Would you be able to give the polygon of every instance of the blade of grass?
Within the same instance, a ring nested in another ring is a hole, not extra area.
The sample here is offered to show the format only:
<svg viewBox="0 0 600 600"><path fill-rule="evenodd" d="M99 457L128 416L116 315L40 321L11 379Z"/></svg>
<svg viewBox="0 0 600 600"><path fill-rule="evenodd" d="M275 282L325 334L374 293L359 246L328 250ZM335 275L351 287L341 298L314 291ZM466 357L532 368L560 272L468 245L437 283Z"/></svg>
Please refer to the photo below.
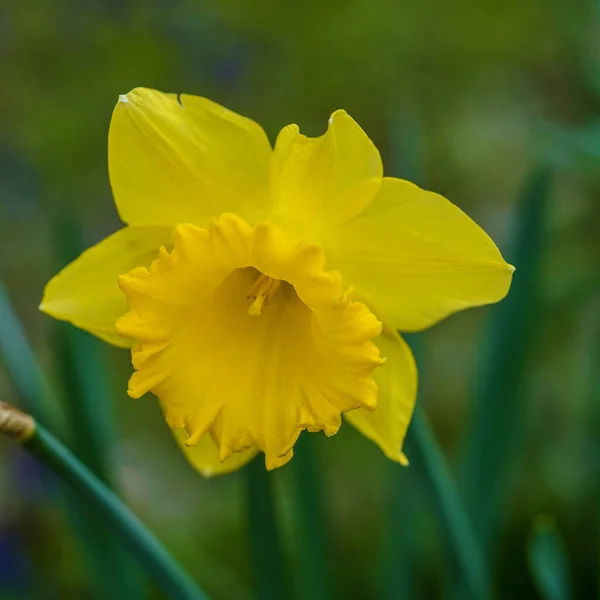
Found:
<svg viewBox="0 0 600 600"><path fill-rule="evenodd" d="M266 472L263 455L259 455L244 468L243 472L246 477L248 522L249 526L249 542L251 563L259 600L280 600L290 597L287 591L284 562L276 516L273 486L273 473Z"/></svg>
<svg viewBox="0 0 600 600"><path fill-rule="evenodd" d="M83 504L69 489L64 495L58 493L58 500L62 503L65 516L75 534L81 549L95 596L99 598L113 597L131 600L140 598L141 590L133 574L126 572L128 562L114 540L112 532L100 526L93 510ZM57 419L55 409L59 406L57 398L28 341L23 328L11 304L3 286L0 281L0 355L25 408L38 418L60 429L62 438L67 438L64 419ZM83 434L79 441L82 448L98 443L98 439L85 426L85 419L78 414L81 404L74 400L71 404L77 418L74 426L81 424ZM62 358L65 370L76 369L79 350L75 349L70 355ZM85 449L88 457L96 451ZM92 465L95 469L101 465L97 463ZM86 441L85 434L92 435ZM102 404L104 400L96 398Z"/></svg>
<svg viewBox="0 0 600 600"><path fill-rule="evenodd" d="M34 415L45 420L58 429L62 425L56 415L55 409L58 405L57 399L51 389L47 379L36 358L30 346L26 335L18 317L15 312L3 282L0 279L0 360L23 406ZM26 586L18 592L19 596L33 599L49 597L45 591L47 584L39 573L35 582L21 582ZM31 515L29 502L25 499L20 506L20 510L31 520L35 520L35 515ZM17 486L22 482L18 472L14 475L17 480ZM51 494L56 491L50 486L46 486ZM17 495L22 491L17 487ZM23 547L22 552L27 552ZM41 476L46 475L42 471Z"/></svg>
<svg viewBox="0 0 600 600"><path fill-rule="evenodd" d="M209 600L205 594L169 553L159 540L147 529L130 509L64 445L39 423L29 416L4 403L0 403L0 432L16 439L29 452L48 467L75 491L82 502L88 503L96 508L97 512L121 537L123 542L132 552L151 577L156 581L171 600Z"/></svg>
<svg viewBox="0 0 600 600"><path fill-rule="evenodd" d="M9 297L2 281L0 281L0 357L7 371L25 409L48 422L54 425L53 406L57 404L47 380L30 346L24 331L10 301Z"/></svg>
<svg viewBox="0 0 600 600"><path fill-rule="evenodd" d="M74 453L84 464L110 487L115 490L112 457L114 445L114 434L108 399L112 396L108 383L108 376L100 343L90 335L66 323L54 323L54 353L64 392L65 416L69 444ZM94 541L86 544L85 557L89 572L94 574L95 588L99 598L111 597L115 600L141 599L147 596L140 572L111 531L106 529L87 506L78 506L73 515L79 531L80 538ZM82 247L77 225L71 217L61 214L56 217L57 235L56 246L59 250L61 266L67 264L78 255Z"/></svg>
<svg viewBox="0 0 600 600"><path fill-rule="evenodd" d="M384 539L381 563L381 600L407 600L414 597L416 556L419 539L415 525L421 509L417 502L409 481L415 474L391 462L386 465L389 472L387 502L385 508L389 529ZM389 118L389 135L390 171L393 176L407 179L420 186L425 176L424 172L422 123L417 108L413 106L407 110L394 112Z"/></svg>
<svg viewBox="0 0 600 600"><path fill-rule="evenodd" d="M533 532L528 545L528 560L530 570L540 596L545 600L567 600L571 598L568 569L564 546L555 526L554 519L548 515L540 515L534 520Z"/></svg>
<svg viewBox="0 0 600 600"><path fill-rule="evenodd" d="M600 547L600 422L600 370L598 366L600 362L600 294L596 293L591 296L592 312L590 332L589 363L587 367L589 371L588 387L589 391L589 434L591 439L595 441L593 448L593 454L595 467L594 478L594 484L591 490L593 501L597 508L597 512L595 516L597 547ZM596 593L600 598L600 551L597 558L597 570Z"/></svg>
<svg viewBox="0 0 600 600"><path fill-rule="evenodd" d="M103 354L99 346L99 342L86 333L66 323L57 323L53 329L53 342L58 371L64 390L65 418L71 449L95 474L112 487L113 473L112 458L114 438L109 416L110 407L106 400L111 392L107 383L108 375L105 367Z"/></svg>
<svg viewBox="0 0 600 600"><path fill-rule="evenodd" d="M332 588L328 566L330 564L326 528L327 521L324 510L322 488L315 445L316 437L305 432L300 437L294 449L294 457L289 466L294 482L294 495L293 499L294 513L294 538L297 544L299 561L297 584L300 597L315 600L326 600L332 597Z"/></svg>
<svg viewBox="0 0 600 600"><path fill-rule="evenodd" d="M532 176L525 187L516 218L513 237L513 247L510 260L516 267L511 289L506 299L493 309L486 332L485 341L474 389L474 417L470 433L466 443L462 478L465 501L473 518L476 531L485 549L496 548L495 542L509 491L511 469L520 444L525 416L524 375L535 332L538 313L538 275L542 254L544 221L551 183L550 170L541 166Z"/></svg>
<svg viewBox="0 0 600 600"><path fill-rule="evenodd" d="M381 600L408 600L415 597L415 569L416 557L419 552L419 537L416 533L415 522L418 516L420 508L415 502L414 491L411 487L414 479L414 473L410 473L403 467L394 462L386 461L386 468L388 472L387 501L384 509L386 516L387 528L384 537L384 543L381 562Z"/></svg>
<svg viewBox="0 0 600 600"><path fill-rule="evenodd" d="M411 464L433 504L446 541L449 556L454 563L470 598L477 600L493 598L483 553L468 516L463 505L449 468L432 431L427 418L421 406L417 405L406 440L406 448Z"/></svg>
<svg viewBox="0 0 600 600"><path fill-rule="evenodd" d="M476 600L488 600L493 598L488 569L482 549L447 462L439 446L420 401L418 400L406 438L405 445L406 452L411 462L409 468L413 471L433 505L446 545L447 551L458 577L452 592L459 593L461 598L467 597ZM424 361L422 341L422 335L408 334L404 336L413 351L417 363L421 372Z"/></svg>
<svg viewBox="0 0 600 600"><path fill-rule="evenodd" d="M112 466L110 458L114 444L114 435L109 403L106 400L112 396L107 381L107 373L99 343L88 334L64 322L57 322L53 329L54 354L64 390L65 411L70 445L77 456L99 477L110 485L112 478ZM72 261L83 249L79 228L73 217L63 212L57 212L55 216L56 242L60 268Z"/></svg>
<svg viewBox="0 0 600 600"><path fill-rule="evenodd" d="M63 384L65 389L66 423L69 432L70 446L78 458L97 476L112 489L114 489L112 471L108 458L108 432L104 407L109 392L102 378L102 359L95 347L96 342L84 333L66 324L60 323L55 339L63 348L57 354L61 368ZM71 516L84 549L84 560L94 586L95 596L100 599L109 597L115 600L141 599L147 596L141 573L112 531L96 518L95 509L83 504L78 504L71 510ZM103 397L99 396L104 390L107 395Z"/></svg>

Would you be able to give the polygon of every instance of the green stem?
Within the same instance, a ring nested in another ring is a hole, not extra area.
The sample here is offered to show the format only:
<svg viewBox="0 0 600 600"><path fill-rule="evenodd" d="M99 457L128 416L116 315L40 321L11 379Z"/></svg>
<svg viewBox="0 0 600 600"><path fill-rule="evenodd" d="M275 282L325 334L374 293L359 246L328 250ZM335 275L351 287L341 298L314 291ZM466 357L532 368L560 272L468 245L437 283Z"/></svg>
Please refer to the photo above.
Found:
<svg viewBox="0 0 600 600"><path fill-rule="evenodd" d="M290 465L291 474L294 479L294 511L295 521L294 537L299 549L299 563L300 573L298 578L300 597L315 600L326 600L332 597L332 588L327 566L330 562L328 558L328 548L326 526L318 464L315 454L315 436L304 432L296 444L293 460Z"/></svg>
<svg viewBox="0 0 600 600"><path fill-rule="evenodd" d="M414 470L400 468L398 464L390 462L387 467L389 473L387 483L389 487L385 509L387 534L384 538L383 552L381 564L381 600L405 600L414 596L416 585L415 567L418 562L417 551L419 538L418 521L420 517L420 507L414 495ZM412 102L402 110L395 109L391 116L389 124L390 155L391 175L404 178L421 186L425 180L424 141L422 118L416 104ZM422 371L417 351L420 345L416 336L406 336Z"/></svg>
<svg viewBox="0 0 600 600"><path fill-rule="evenodd" d="M11 303L4 285L0 280L0 358L13 382L21 402L25 409L48 422L53 418L53 413L50 399L55 400L44 374L31 348L24 331Z"/></svg>
<svg viewBox="0 0 600 600"><path fill-rule="evenodd" d="M150 533L129 508L108 488L78 459L48 431L38 423L34 435L22 444L29 452L44 463L85 498L110 524L120 535L135 556L162 588L171 600L209 600L204 592L200 590L191 578L174 559L156 537Z"/></svg>
<svg viewBox="0 0 600 600"><path fill-rule="evenodd" d="M383 539L383 548L381 564L381 583L380 590L381 600L406 600L415 597L416 566L418 562L419 535L418 528L418 521L420 517L419 508L414 495L415 490L413 485L415 481L414 470L401 467L395 462L388 461L386 465L387 475L387 501L384 507L386 528L386 534Z"/></svg>
<svg viewBox="0 0 600 600"><path fill-rule="evenodd" d="M471 598L475 600L485 600L493 598L483 554L468 517L459 496L448 466L432 431L426 416L421 407L417 405L406 443L412 466L422 481L426 490L434 505L447 542L449 553L453 559Z"/></svg>
<svg viewBox="0 0 600 600"><path fill-rule="evenodd" d="M69 446L83 463L112 488L112 452L115 440L112 416L112 404L106 400L110 395L107 373L101 342L94 338L90 334L67 323L54 323L51 339L53 352L58 358L56 363L63 387ZM55 245L59 259L57 269L71 262L86 247L81 238L80 225L72 213L59 208L53 209L55 229Z"/></svg>
<svg viewBox="0 0 600 600"><path fill-rule="evenodd" d="M63 323L58 325L53 340L64 343L59 364L64 370L65 395L68 410L61 412L67 416L59 421L56 409L59 403L33 351L1 281L0 282L0 359L10 375L23 407L71 442L76 453L94 473L110 484L108 466L102 452L107 446L101 430L106 394L104 379L99 371L98 357L90 355L90 348L95 342L84 333ZM89 506L83 504L71 489L63 497L65 513L72 528L75 532L88 569L89 584L95 598L111 597L115 600L143 597L143 583L130 564L130 557L126 555L111 531L102 526ZM65 435L70 427L71 436Z"/></svg>
<svg viewBox="0 0 600 600"><path fill-rule="evenodd" d="M276 519L272 483L272 474L266 471L263 457L260 455L242 470L247 477L247 501L252 572L256 578L257 596L260 600L281 600L289 597L286 587L283 556Z"/></svg>
<svg viewBox="0 0 600 600"><path fill-rule="evenodd" d="M98 340L68 324L57 323L53 338L64 390L65 416L69 437L69 446L78 458L111 489L118 491L114 483L112 459L114 440L109 414L111 405L106 401L110 396L106 370ZM148 597L147 583L134 560L111 530L106 528L100 519L94 518L95 511L86 505L76 504L70 510L71 518L78 531L95 598L117 600L141 600Z"/></svg>
<svg viewBox="0 0 600 600"><path fill-rule="evenodd" d="M540 166L533 171L524 187L515 220L511 258L516 269L508 296L491 311L481 350L473 393L473 420L465 446L464 459L461 471L462 491L466 505L471 512L475 529L482 543L489 561L493 561L499 535L514 486L514 468L523 444L526 419L527 367L540 322L540 275L544 249L546 215L552 187L552 173L546 166Z"/></svg>

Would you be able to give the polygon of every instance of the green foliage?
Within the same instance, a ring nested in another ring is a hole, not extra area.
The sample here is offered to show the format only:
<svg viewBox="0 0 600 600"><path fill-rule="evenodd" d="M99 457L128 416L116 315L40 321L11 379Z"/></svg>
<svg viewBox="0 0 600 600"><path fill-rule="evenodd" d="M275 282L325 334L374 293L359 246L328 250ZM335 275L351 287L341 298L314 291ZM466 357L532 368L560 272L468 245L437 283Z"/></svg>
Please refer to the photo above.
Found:
<svg viewBox="0 0 600 600"><path fill-rule="evenodd" d="M111 394L102 343L90 335L65 323L57 323L54 328L53 343L54 357L63 387L64 409L67 438L74 453L92 472L113 489L115 485L113 457L115 436L111 415ZM83 503L74 508L73 515L82 538L93 542L85 545L88 571L94 574L96 581L96 596L100 599L110 596L115 600L145 599L147 595L141 573L114 533L98 519L96 511ZM83 249L74 220L61 214L56 220L56 246L64 264L77 256Z"/></svg>
<svg viewBox="0 0 600 600"><path fill-rule="evenodd" d="M538 326L539 305L538 282L544 242L546 216L552 175L547 168L539 168L531 177L525 187L514 225L512 256L508 258L517 266L509 295L494 311L490 318L475 384L474 413L471 435L467 440L465 452L464 485L467 502L476 524L477 533L487 548L495 548L499 528L504 518L503 511L512 496L506 488L513 482L511 476L515 459L521 447L526 415L524 407L526 376L531 349Z"/></svg>
<svg viewBox="0 0 600 600"><path fill-rule="evenodd" d="M64 445L38 422L33 436L22 444L30 453L48 466L78 493L79 499L95 509L97 513L114 532L119 534L123 542L136 556L140 562L160 585L171 600L209 600L204 593L161 544L111 490L68 450ZM124 582L116 580L112 582L113 589L112 596L126 591L121 587Z"/></svg>
<svg viewBox="0 0 600 600"><path fill-rule="evenodd" d="M0 393L14 397L66 441L68 422L53 391L63 379L54 330L36 308L45 282L67 259L55 245L51 215L57 205L74 218L84 240L94 242L120 226L111 203L106 167L106 133L116 96L138 85L206 95L264 124L272 140L283 125L296 121L307 134L321 133L331 110L344 107L360 122L382 151L387 173L411 178L445 195L481 223L516 266L515 285L504 304L448 319L427 335L428 367L422 381L428 417L444 452L464 487L468 518L475 522L501 598L534 598L544 576L527 568L526 549L532 517L546 510L555 515L570 569L567 588L573 598L597 596L598 508L598 422L597 369L590 369L600 274L598 147L598 2L464 0L411 2L388 0L285 3L247 0L154 2L6 0L0 5L2 102L0 114L0 274L14 308L8 309L5 288L0 289ZM108 352L106 374L72 370L70 386L92 402L86 406L73 402L69 410L88 411L78 446L94 469L113 477L136 509L215 598L252 600L254 586L247 554L244 511L237 501L245 473L204 482L187 466L167 434L158 408L146 399L135 403L125 397L128 353ZM446 545L416 489L415 463L401 474L364 441L343 429L318 456L334 591L346 598L365 598L381 587L409 598L438 598L448 586ZM78 547L54 496L26 504L52 524L51 536L27 532L24 546L64 600L90 595L92 579L78 570ZM311 518L292 509L293 478L281 477L283 532ZM549 174L536 170L540 163L553 166L552 197L523 214L525 196L542 198ZM118 431L103 429L104 414L91 410L107 396L112 397ZM94 352L84 334L70 332L72 365L80 352ZM381 549L385 547L407 560L381 567ZM0 511L9 520L17 500L1 496ZM511 247L510 232L518 219L522 242ZM537 256L543 213L545 253ZM56 539L60 541L62 568L55 568ZM86 438L108 448L95 456ZM485 344L480 325L488 319ZM28 336L13 317L15 309ZM542 564L559 565L555 556Z"/></svg>
<svg viewBox="0 0 600 600"><path fill-rule="evenodd" d="M247 483L246 501L248 513L249 539L250 553L256 592L258 600L274 600L289 597L289 593L283 549L280 541L277 506L273 486L273 473L266 472L263 456L258 456L243 470Z"/></svg>
<svg viewBox="0 0 600 600"><path fill-rule="evenodd" d="M556 529L554 519L548 515L539 515L534 521L532 534L528 547L528 556L529 564L537 589L544 600L569 600L571 596L567 561L564 546L559 534Z"/></svg>

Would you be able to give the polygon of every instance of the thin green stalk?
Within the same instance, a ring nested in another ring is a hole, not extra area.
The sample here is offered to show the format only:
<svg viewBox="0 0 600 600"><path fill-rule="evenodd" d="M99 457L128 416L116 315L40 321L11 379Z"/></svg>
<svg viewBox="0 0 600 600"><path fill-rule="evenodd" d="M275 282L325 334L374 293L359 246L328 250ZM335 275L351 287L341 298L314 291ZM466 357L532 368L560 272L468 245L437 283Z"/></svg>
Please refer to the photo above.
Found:
<svg viewBox="0 0 600 600"><path fill-rule="evenodd" d="M547 514L541 514L534 520L532 534L527 547L529 568L540 597L546 600L571 600L571 584L567 558L564 543L557 528L553 517Z"/></svg>
<svg viewBox="0 0 600 600"><path fill-rule="evenodd" d="M386 527L381 564L381 600L408 600L415 597L415 569L420 539L418 534L415 520L419 515L420 508L415 501L414 492L412 485L414 473L394 462L386 461L388 488L388 500L384 509L386 516Z"/></svg>
<svg viewBox="0 0 600 600"><path fill-rule="evenodd" d="M419 404L415 411L406 441L407 452L411 460L411 465L422 482L433 503L446 540L449 553L459 572L470 597L474 600L487 600L493 597L490 586L487 569L482 551L459 495L448 466L435 438L425 414Z"/></svg>
<svg viewBox="0 0 600 600"><path fill-rule="evenodd" d="M272 484L273 473L266 472L263 456L261 454L242 470L246 476L247 490L247 504L249 527L249 536L252 570L255 580L258 600L280 600L289 598L287 591L284 560L277 523Z"/></svg>
<svg viewBox="0 0 600 600"><path fill-rule="evenodd" d="M20 397L20 401L24 408L47 422L51 422L53 412L50 400L54 398L47 380L31 348L18 318L13 308L3 283L0 280L0 357Z"/></svg>
<svg viewBox="0 0 600 600"><path fill-rule="evenodd" d="M598 367L600 363L600 294L595 294L592 298L593 314L591 328L592 335L589 351L589 385L590 437L595 440L594 450L595 466L595 483L592 487L594 500L597 507L595 522L596 526L595 531L598 542L600 542L600 371ZM596 589L598 597L600 597L600 551L597 558L598 562Z"/></svg>
<svg viewBox="0 0 600 600"><path fill-rule="evenodd" d="M99 428L90 423L98 419L98 412L107 400L99 397L98 392L102 391L102 384L97 381L91 386L82 369L86 357L82 355L87 349L82 348L77 336L87 335L62 324L56 339L63 342L60 365L64 367L65 391L68 406L66 424L64 418L59 420L56 416L56 409L59 405L58 400L30 345L26 335L3 286L0 281L0 358L6 367L24 408L44 422L59 430L61 438L70 438L78 454L83 453L85 463L105 480L108 480L108 468L99 447L102 443ZM140 583L128 567L128 559L116 543L112 532L99 525L92 508L81 503L70 489L62 497L65 515L81 547L94 597L103 598L109 595L116 600L123 598L139 600L142 592ZM93 371L98 365L87 362L85 367ZM88 393L92 395L87 402L81 398ZM66 435L67 428L74 435Z"/></svg>
<svg viewBox="0 0 600 600"><path fill-rule="evenodd" d="M326 600L332 597L332 588L329 569L328 537L326 531L326 518L323 505L322 485L319 475L319 467L315 452L315 436L304 432L295 446L294 458L290 465L290 469L294 482L294 538L298 549L299 575L296 579L301 598L309 598L313 600Z"/></svg>
<svg viewBox="0 0 600 600"><path fill-rule="evenodd" d="M106 408L108 389L102 378L102 361L95 349L96 341L86 334L67 324L59 323L54 340L59 344L57 353L62 374L66 412L66 424L69 435L69 445L78 458L111 489L115 489L109 457L109 433L107 429ZM77 532L93 597L100 599L109 597L113 600L140 600L147 596L143 579L137 565L115 535L96 516L97 511L88 505L72 502L69 515L72 525ZM92 377L85 371L96 371Z"/></svg>
<svg viewBox="0 0 600 600"><path fill-rule="evenodd" d="M0 279L0 366L5 369L12 383L22 405L28 411L59 429L59 423L54 410L58 404L46 377L35 356L19 319L15 312L3 282ZM44 575L38 574L36 580L31 582L27 588L19 591L19 597L26 597L31 599L48 597L47 582ZM30 507L23 503L19 503L23 516L27 515L30 520L36 518L28 513Z"/></svg>
<svg viewBox="0 0 600 600"><path fill-rule="evenodd" d="M58 372L61 376L69 445L78 458L96 475L111 488L115 489L112 458L115 438L111 414L111 404L108 400L111 396L101 343L89 334L63 322L55 322L52 339ZM72 515L82 541L93 540L93 543L86 543L85 556L89 572L93 579L95 596L102 598L110 597L114 600L140 600L147 595L139 570L113 533L102 525L87 506L78 506ZM62 267L76 257L82 247L78 225L70 215L59 213L55 219L58 232L56 243Z"/></svg>
<svg viewBox="0 0 600 600"><path fill-rule="evenodd" d="M141 522L137 517L116 495L58 440L47 430L28 416L4 404L0 409L0 432L21 440L23 447L47 466L66 483L80 495L82 501L90 504L96 511L119 535L151 577L158 583L171 600L209 600L205 594L169 553L162 544Z"/></svg>
<svg viewBox="0 0 600 600"><path fill-rule="evenodd" d="M414 473L411 469L407 470L394 463L387 464L388 476L388 500L385 507L387 530L384 540L381 564L381 600L407 600L414 597L416 564L418 560L415 550L418 546L419 535L416 522L420 514L420 507L416 501L411 483ZM395 110L389 121L389 142L391 174L396 177L404 178L421 186L425 178L422 121L416 105L409 106L403 110Z"/></svg>
<svg viewBox="0 0 600 600"><path fill-rule="evenodd" d="M66 419L69 435L69 443L76 455L99 477L110 485L112 478L111 454L114 443L113 426L111 416L110 391L107 381L107 370L104 363L99 341L88 334L64 322L55 322L52 338L57 366L63 384ZM71 215L58 211L55 217L56 230L56 247L58 251L60 267L67 264L77 256L83 247L78 225Z"/></svg>
<svg viewBox="0 0 600 600"><path fill-rule="evenodd" d="M491 312L474 388L474 419L465 449L462 481L466 504L473 517L476 531L488 554L497 546L496 541L510 488L510 480L522 437L525 418L525 373L539 318L538 277L542 257L545 215L551 184L551 172L546 168L539 168L532 176L525 187L515 222L512 251L509 257L516 269L508 296Z"/></svg>

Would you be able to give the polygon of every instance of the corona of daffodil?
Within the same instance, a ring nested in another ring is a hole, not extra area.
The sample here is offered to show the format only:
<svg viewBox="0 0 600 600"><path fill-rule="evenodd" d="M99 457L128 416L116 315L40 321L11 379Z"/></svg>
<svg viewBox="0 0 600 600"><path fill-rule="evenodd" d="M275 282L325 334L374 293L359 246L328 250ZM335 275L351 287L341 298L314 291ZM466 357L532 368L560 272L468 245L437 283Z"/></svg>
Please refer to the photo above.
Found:
<svg viewBox="0 0 600 600"><path fill-rule="evenodd" d="M415 402L417 375L411 352L397 332L422 330L457 310L498 301L507 294L513 270L484 231L447 199L402 180L384 176L379 152L358 124L343 110L332 114L326 133L313 139L302 135L295 124L282 129L273 149L261 126L202 97L169 94L138 88L120 97L113 114L109 134L109 175L118 212L126 226L90 249L56 275L46 287L41 309L54 317L68 321L114 345L131 348L133 369L128 394L136 399L150 391L159 398L166 420L190 462L204 475L233 471L263 451L269 470L288 462L301 430L337 433L343 416L391 459L406 464L401 448Z"/></svg>

